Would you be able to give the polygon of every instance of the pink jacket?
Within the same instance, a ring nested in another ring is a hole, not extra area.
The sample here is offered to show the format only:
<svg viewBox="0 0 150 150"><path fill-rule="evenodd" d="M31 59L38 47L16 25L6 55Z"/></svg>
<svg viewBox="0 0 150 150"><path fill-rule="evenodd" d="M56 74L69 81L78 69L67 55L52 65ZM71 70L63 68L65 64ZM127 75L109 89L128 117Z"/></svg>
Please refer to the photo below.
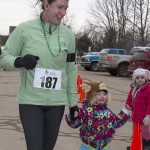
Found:
<svg viewBox="0 0 150 150"><path fill-rule="evenodd" d="M131 107L132 111L132 121L134 122L138 122L142 123L144 118L145 118L146 115L150 115L150 83L145 84L143 87L142 87L136 91L135 95L133 97L133 88L131 88L127 98L126 103L127 104Z"/></svg>

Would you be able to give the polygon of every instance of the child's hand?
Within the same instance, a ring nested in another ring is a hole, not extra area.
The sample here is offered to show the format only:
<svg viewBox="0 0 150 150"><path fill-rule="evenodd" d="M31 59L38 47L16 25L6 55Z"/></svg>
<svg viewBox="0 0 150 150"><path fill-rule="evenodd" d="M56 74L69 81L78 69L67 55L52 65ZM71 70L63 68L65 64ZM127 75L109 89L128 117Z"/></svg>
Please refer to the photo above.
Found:
<svg viewBox="0 0 150 150"><path fill-rule="evenodd" d="M150 116L146 116L143 121L144 125L146 126L150 126Z"/></svg>
<svg viewBox="0 0 150 150"><path fill-rule="evenodd" d="M130 120L132 116L132 111L130 106L127 104L126 103L125 107L129 112Z"/></svg>
<svg viewBox="0 0 150 150"><path fill-rule="evenodd" d="M126 103L125 108L131 111L131 107L127 104Z"/></svg>

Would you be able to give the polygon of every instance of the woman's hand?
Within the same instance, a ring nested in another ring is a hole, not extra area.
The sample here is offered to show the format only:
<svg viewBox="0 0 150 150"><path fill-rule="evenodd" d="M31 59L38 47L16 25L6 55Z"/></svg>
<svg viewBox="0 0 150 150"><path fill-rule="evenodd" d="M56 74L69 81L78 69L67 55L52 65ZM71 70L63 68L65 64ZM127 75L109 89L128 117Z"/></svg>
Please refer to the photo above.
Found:
<svg viewBox="0 0 150 150"><path fill-rule="evenodd" d="M78 115L79 109L77 105L76 105L72 107L70 107L70 120L73 121L78 117Z"/></svg>
<svg viewBox="0 0 150 150"><path fill-rule="evenodd" d="M28 54L22 57L17 57L14 63L14 66L17 68L25 67L27 70L31 69L31 70L35 68L39 59L39 58L40 57L36 56L30 54Z"/></svg>

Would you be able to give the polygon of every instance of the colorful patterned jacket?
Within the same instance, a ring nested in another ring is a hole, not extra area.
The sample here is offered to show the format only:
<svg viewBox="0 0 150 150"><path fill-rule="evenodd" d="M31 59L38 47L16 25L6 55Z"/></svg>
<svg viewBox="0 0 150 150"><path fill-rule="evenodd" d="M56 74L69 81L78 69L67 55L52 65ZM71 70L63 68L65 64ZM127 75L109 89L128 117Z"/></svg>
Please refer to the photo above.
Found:
<svg viewBox="0 0 150 150"><path fill-rule="evenodd" d="M65 118L67 123L71 128L76 128L80 127L80 139L81 139L83 143L87 144L94 148L96 148L99 150L100 150L104 147L111 141L112 137L115 132L115 129L120 127L124 125L125 123L129 118L127 109L123 108L118 115L116 115L106 106L108 105L102 105L92 106L85 100L84 99L82 107L79 109L79 113L78 118L74 121L70 121L70 120L67 114Z"/></svg>

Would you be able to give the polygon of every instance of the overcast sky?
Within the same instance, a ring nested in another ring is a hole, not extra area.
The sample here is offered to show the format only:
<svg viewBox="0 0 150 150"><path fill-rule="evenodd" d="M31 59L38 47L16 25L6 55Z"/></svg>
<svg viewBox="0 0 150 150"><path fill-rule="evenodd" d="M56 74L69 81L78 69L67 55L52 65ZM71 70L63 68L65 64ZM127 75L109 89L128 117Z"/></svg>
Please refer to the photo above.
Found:
<svg viewBox="0 0 150 150"><path fill-rule="evenodd" d="M3 35L7 35L9 31L9 26L15 26L24 21L25 21L29 20L35 17L35 7L31 7L36 3L36 0L0 0L0 34ZM68 11L69 13L74 15L74 29L77 30L82 27L85 23L86 19L88 16L88 6L91 0L69 0L69 6Z"/></svg>

